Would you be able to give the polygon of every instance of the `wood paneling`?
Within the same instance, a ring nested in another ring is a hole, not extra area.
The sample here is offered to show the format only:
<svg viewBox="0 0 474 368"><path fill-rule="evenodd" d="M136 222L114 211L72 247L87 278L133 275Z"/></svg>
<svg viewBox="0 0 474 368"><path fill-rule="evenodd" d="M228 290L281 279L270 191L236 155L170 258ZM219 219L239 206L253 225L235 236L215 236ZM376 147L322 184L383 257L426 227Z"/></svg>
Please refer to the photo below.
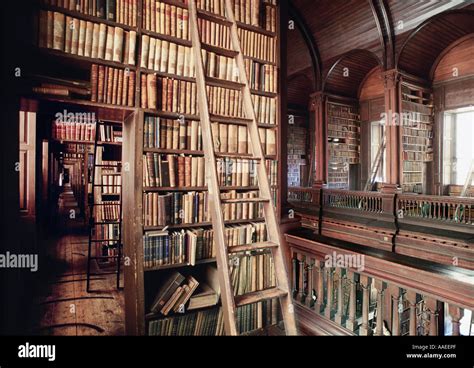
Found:
<svg viewBox="0 0 474 368"><path fill-rule="evenodd" d="M469 37L453 47L441 57L437 65L434 65L436 68L434 72L433 82L438 82L457 79L472 75L474 75L474 34L469 36Z"/></svg>
<svg viewBox="0 0 474 368"><path fill-rule="evenodd" d="M288 104L301 106L304 108L308 107L310 93L314 92L314 81L309 77L313 74L311 72L307 73L303 73L295 75L288 79L287 92Z"/></svg>
<svg viewBox="0 0 474 368"><path fill-rule="evenodd" d="M379 66L379 61L375 55L365 50L355 50L347 54L340 59L336 61L328 73L323 85L324 91L330 93L348 97L357 98L361 82L365 79L366 75L374 68Z"/></svg>
<svg viewBox="0 0 474 368"><path fill-rule="evenodd" d="M428 80L430 76L430 71L438 56L452 43L466 35L474 32L474 12L460 10L442 14L430 20L425 25L421 26L410 35L401 50L398 59L398 67L402 70Z"/></svg>
<svg viewBox="0 0 474 368"><path fill-rule="evenodd" d="M359 94L359 99L363 101L363 100L367 100L380 97L384 95L384 86L382 78L382 70L380 66L378 66L368 73L365 79L362 83L360 87Z"/></svg>
<svg viewBox="0 0 474 368"><path fill-rule="evenodd" d="M292 29L288 29L287 34L287 71L288 77L298 73L306 69L311 69L311 59L309 51L305 42L303 36L299 30L296 25Z"/></svg>

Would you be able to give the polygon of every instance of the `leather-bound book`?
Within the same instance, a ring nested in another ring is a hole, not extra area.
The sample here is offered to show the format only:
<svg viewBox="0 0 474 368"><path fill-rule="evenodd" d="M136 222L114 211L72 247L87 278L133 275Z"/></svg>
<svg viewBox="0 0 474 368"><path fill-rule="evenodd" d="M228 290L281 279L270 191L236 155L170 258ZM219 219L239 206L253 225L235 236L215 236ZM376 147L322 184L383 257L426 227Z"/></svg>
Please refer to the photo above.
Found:
<svg viewBox="0 0 474 368"><path fill-rule="evenodd" d="M113 70L113 77L112 96L112 104L115 105L117 104L117 94L118 90L119 74L119 69L115 68Z"/></svg>
<svg viewBox="0 0 474 368"><path fill-rule="evenodd" d="M65 29L65 15L61 13L55 12L54 11L53 18L53 39L52 48L57 50L64 51Z"/></svg>
<svg viewBox="0 0 474 368"><path fill-rule="evenodd" d="M79 25L79 32L78 51L78 55L80 56L84 56L85 47L85 43L86 35L87 25L86 21L82 20L80 20Z"/></svg>
<svg viewBox="0 0 474 368"><path fill-rule="evenodd" d="M141 99L140 97L141 103L141 107L146 109L148 107L147 102L148 102L147 95L147 76L144 74L143 74L139 77L141 77Z"/></svg>
<svg viewBox="0 0 474 368"><path fill-rule="evenodd" d="M107 90L106 97L107 95L106 102L106 103L111 104L112 104L113 83L114 73L114 69L111 67L107 67Z"/></svg>
<svg viewBox="0 0 474 368"><path fill-rule="evenodd" d="M178 166L177 175L178 179L177 184L178 187L183 188L185 185L185 157L180 155L181 156L177 156L177 168Z"/></svg>
<svg viewBox="0 0 474 368"><path fill-rule="evenodd" d="M146 78L147 80L147 104L149 109L156 109L157 107L157 79L156 74L147 74Z"/></svg>
<svg viewBox="0 0 474 368"><path fill-rule="evenodd" d="M104 93L105 73L105 66L101 65L98 66L98 70L97 95L97 100L100 104L104 102Z"/></svg>
<svg viewBox="0 0 474 368"><path fill-rule="evenodd" d="M162 41L162 49L161 58L160 71L163 72L168 72L168 68L169 52L170 43L167 41Z"/></svg>
<svg viewBox="0 0 474 368"><path fill-rule="evenodd" d="M92 64L91 69L91 101L93 102L97 102L98 84L98 72L99 66L96 64Z"/></svg>
<svg viewBox="0 0 474 368"><path fill-rule="evenodd" d="M78 55L79 39L79 27L80 23L78 19L74 18L73 17L72 30L72 34L71 49L71 53L74 54Z"/></svg>
<svg viewBox="0 0 474 368"><path fill-rule="evenodd" d="M185 159L185 181L184 185L187 187L189 187L191 186L192 168L191 166L192 162L192 157L190 156L186 156Z"/></svg>
<svg viewBox="0 0 474 368"><path fill-rule="evenodd" d="M116 104L120 105L122 104L123 86L123 79L124 71L123 69L119 69L118 72L117 91L117 95Z"/></svg>
<svg viewBox="0 0 474 368"><path fill-rule="evenodd" d="M105 53L107 38L107 25L101 23L99 29L99 37L98 52L98 56L96 57L103 59L105 58ZM73 34L73 50L74 48L74 32Z"/></svg>
<svg viewBox="0 0 474 368"><path fill-rule="evenodd" d="M146 63L146 68L151 69L153 69L154 65L155 49L156 43L156 39L152 37L150 37L149 42L148 54L144 56L147 58Z"/></svg>
<svg viewBox="0 0 474 368"><path fill-rule="evenodd" d="M114 31L113 50L113 61L118 62L122 62L123 49L123 45L124 33L123 29L119 27L115 27Z"/></svg>
<svg viewBox="0 0 474 368"><path fill-rule="evenodd" d="M87 21L86 24L85 44L84 45L84 56L89 57L93 56L92 55L92 46L93 34L93 30L94 24L91 22Z"/></svg>
<svg viewBox="0 0 474 368"><path fill-rule="evenodd" d="M121 104L124 106L128 105L128 93L129 85L128 87L130 72L126 70L125 70L123 74L122 88L122 97Z"/></svg>

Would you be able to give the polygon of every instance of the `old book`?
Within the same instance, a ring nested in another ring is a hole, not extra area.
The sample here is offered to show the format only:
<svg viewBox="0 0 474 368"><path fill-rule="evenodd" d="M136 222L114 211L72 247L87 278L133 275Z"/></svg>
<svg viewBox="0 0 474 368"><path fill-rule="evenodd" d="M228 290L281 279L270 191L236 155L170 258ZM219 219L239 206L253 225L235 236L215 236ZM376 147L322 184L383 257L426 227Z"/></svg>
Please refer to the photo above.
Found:
<svg viewBox="0 0 474 368"><path fill-rule="evenodd" d="M173 308L173 311L176 312L183 310L185 305L191 297L199 285L199 283L193 276L189 275L186 280L187 284L187 288L186 288L184 293L183 294L178 300Z"/></svg>
<svg viewBox="0 0 474 368"><path fill-rule="evenodd" d="M100 103L104 102L104 91L105 71L105 66L99 65L98 68L98 80L97 89L98 87L97 96L97 101Z"/></svg>
<svg viewBox="0 0 474 368"><path fill-rule="evenodd" d="M161 62L160 71L162 72L166 72L168 71L169 49L170 43L167 41L162 41L162 47Z"/></svg>
<svg viewBox="0 0 474 368"><path fill-rule="evenodd" d="M147 35L142 35L141 53L140 66L143 68L147 68L148 56L149 51L150 37Z"/></svg>
<svg viewBox="0 0 474 368"><path fill-rule="evenodd" d="M176 74L177 53L177 44L173 43L170 43L169 46L169 54L168 69L168 73L172 74Z"/></svg>
<svg viewBox="0 0 474 368"><path fill-rule="evenodd" d="M157 293L153 302L150 309L154 313L158 313L162 309L165 304L172 296L175 292L185 280L184 276L178 272L174 272L174 273L170 275L168 279L164 282L162 286Z"/></svg>
<svg viewBox="0 0 474 368"><path fill-rule="evenodd" d="M123 41L124 33L123 29L119 27L115 27L114 31L113 52L113 61L120 62L122 62L123 48Z"/></svg>
<svg viewBox="0 0 474 368"><path fill-rule="evenodd" d="M64 46L65 24L65 15L61 13L55 12L54 11L53 18L53 37L52 48L57 50L64 51Z"/></svg>
<svg viewBox="0 0 474 368"><path fill-rule="evenodd" d="M79 25L79 31L78 50L78 55L80 56L84 56L85 46L85 42L87 25L86 21L82 20L80 20Z"/></svg>
<svg viewBox="0 0 474 368"><path fill-rule="evenodd" d="M147 82L146 88L147 90L147 105L149 109L156 109L157 107L157 89L156 85L157 83L157 79L156 74L147 74L146 78Z"/></svg>
<svg viewBox="0 0 474 368"><path fill-rule="evenodd" d="M238 153L247 153L248 149L247 148L248 140L247 127L245 126L239 126L238 129Z"/></svg>
<svg viewBox="0 0 474 368"><path fill-rule="evenodd" d="M141 93L141 99L140 97L141 103L141 107L146 109L147 108L148 108L147 86L147 76L144 74L142 74L141 77L141 89L140 87Z"/></svg>
<svg viewBox="0 0 474 368"><path fill-rule="evenodd" d="M91 68L91 101L93 102L97 102L97 98L98 80L98 67L100 67L96 64L93 64Z"/></svg>
<svg viewBox="0 0 474 368"><path fill-rule="evenodd" d="M104 59L107 60L113 60L114 48L114 37L115 31L114 27L110 26L107 26L106 38L105 51L105 55Z"/></svg>
<svg viewBox="0 0 474 368"><path fill-rule="evenodd" d="M162 42L160 39L156 39L155 51L153 67L152 68L157 71L163 71L159 68L161 67L161 62Z"/></svg>
<svg viewBox="0 0 474 368"><path fill-rule="evenodd" d="M118 73L117 88L117 97L116 104L121 105L122 103L123 85L123 80L124 70L120 69L119 69Z"/></svg>
<svg viewBox="0 0 474 368"><path fill-rule="evenodd" d="M98 53L97 57L103 59L105 58L105 54L107 38L107 25L101 23L99 27L99 38L98 49ZM73 45L74 43L74 37L73 39Z"/></svg>
<svg viewBox="0 0 474 368"><path fill-rule="evenodd" d="M184 67L185 49L187 49L183 46L179 45L177 49L177 58L176 71L175 73L182 76L183 74L184 76Z"/></svg>
<svg viewBox="0 0 474 368"><path fill-rule="evenodd" d="M219 146L220 152L228 152L228 128L227 124L219 124L219 136L220 148Z"/></svg>
<svg viewBox="0 0 474 368"><path fill-rule="evenodd" d="M74 18L73 17L72 24L72 32L71 49L71 53L76 55L78 54L79 42L79 25L80 23L78 19Z"/></svg>

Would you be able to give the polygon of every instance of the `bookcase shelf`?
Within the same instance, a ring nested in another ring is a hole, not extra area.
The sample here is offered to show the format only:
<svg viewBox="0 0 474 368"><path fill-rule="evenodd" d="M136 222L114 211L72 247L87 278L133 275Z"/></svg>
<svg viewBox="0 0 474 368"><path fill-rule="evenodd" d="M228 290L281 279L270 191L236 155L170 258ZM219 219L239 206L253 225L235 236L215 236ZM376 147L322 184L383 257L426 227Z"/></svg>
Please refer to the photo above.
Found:
<svg viewBox="0 0 474 368"><path fill-rule="evenodd" d="M193 267L196 265L206 264L211 263L215 263L217 259L213 258L208 259L196 260L195 264L193 265L188 262L184 263L174 264L159 265L159 266L143 268L145 272L156 271L178 268L187 267Z"/></svg>

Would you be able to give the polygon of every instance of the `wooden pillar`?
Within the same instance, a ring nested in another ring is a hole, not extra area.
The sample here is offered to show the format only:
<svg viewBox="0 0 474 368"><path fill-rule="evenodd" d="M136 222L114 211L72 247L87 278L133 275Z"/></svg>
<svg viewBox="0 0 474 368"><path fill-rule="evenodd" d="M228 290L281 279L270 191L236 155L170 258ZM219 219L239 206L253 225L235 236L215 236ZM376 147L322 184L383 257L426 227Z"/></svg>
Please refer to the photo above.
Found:
<svg viewBox="0 0 474 368"><path fill-rule="evenodd" d="M398 306L399 302L400 294L400 290L398 286L394 285L390 285L388 289L391 297L392 313L392 323L391 332L392 336L398 336L400 333L400 318Z"/></svg>
<svg viewBox="0 0 474 368"><path fill-rule="evenodd" d="M361 326L359 330L359 335L363 336L367 336L369 331L368 322L369 317L370 295L370 287L369 278L364 275L360 275L360 283L363 290L362 307L362 322Z"/></svg>
<svg viewBox="0 0 474 368"><path fill-rule="evenodd" d="M337 301L337 310L335 316L335 322L340 325L342 325L343 313L343 270L342 268L338 268L337 267L336 272L338 276Z"/></svg>
<svg viewBox="0 0 474 368"><path fill-rule="evenodd" d="M460 321L462 318L464 314L464 310L458 307L453 305L449 305L448 310L451 317L452 323L452 335L455 336L459 336L460 334Z"/></svg>
<svg viewBox="0 0 474 368"><path fill-rule="evenodd" d="M333 306L333 286L334 288L333 281L333 272L332 268L326 268L328 267L324 268L324 269L327 275L327 302L325 308L325 317L329 319L331 318L331 314Z"/></svg>
<svg viewBox="0 0 474 368"><path fill-rule="evenodd" d="M297 297L297 301L300 302L303 300L304 296L304 266L305 264L304 259L304 255L302 254L298 254L298 260L299 268L298 266L299 273L298 290Z"/></svg>
<svg viewBox="0 0 474 368"><path fill-rule="evenodd" d="M416 301L416 292L408 290L407 289L406 296L406 297L409 303L410 312L409 317L409 335L412 336L416 336L417 334L417 328Z"/></svg>
<svg viewBox="0 0 474 368"><path fill-rule="evenodd" d="M292 264L292 296L295 298L297 294L298 290L297 275L298 269L298 265L297 252L293 253Z"/></svg>
<svg viewBox="0 0 474 368"><path fill-rule="evenodd" d="M350 283L349 309L349 314L348 318L346 322L346 328L352 331L355 331L357 326L356 319L356 274L353 272L348 270L347 273L347 278Z"/></svg>
<svg viewBox="0 0 474 368"><path fill-rule="evenodd" d="M438 334L438 315L437 300L430 297L425 297L425 301L427 308L429 312L430 319L429 330L429 335L432 336L437 336Z"/></svg>
<svg viewBox="0 0 474 368"><path fill-rule="evenodd" d="M401 96L400 73L394 68L383 73L384 85L385 107L385 125L386 147L385 180L381 190L386 193L394 193L397 187L401 182L401 126L402 120L400 116L401 111Z"/></svg>
<svg viewBox="0 0 474 368"><path fill-rule="evenodd" d="M309 109L312 117L312 122L309 124L314 124L315 140L315 176L313 184L313 187L320 188L324 186L327 182L328 162L327 130L325 104L326 106L326 97L323 92L316 92L310 95Z"/></svg>
<svg viewBox="0 0 474 368"><path fill-rule="evenodd" d="M322 268L322 265L324 265L324 262L316 260L316 267L317 267L316 271L318 279L317 282L317 297L315 307L317 313L321 313L321 308L323 304L324 282L324 268Z"/></svg>
<svg viewBox="0 0 474 368"><path fill-rule="evenodd" d="M374 283L374 286L377 291L377 301L376 312L377 310L376 324L375 335L378 336L383 336L383 332L384 312L384 285L382 280L378 280L376 279Z"/></svg>
<svg viewBox="0 0 474 368"><path fill-rule="evenodd" d="M313 291L314 287L313 282L314 278L313 273L314 261L313 259L309 259L308 264L307 285L307 292L306 303L307 307L311 307Z"/></svg>

